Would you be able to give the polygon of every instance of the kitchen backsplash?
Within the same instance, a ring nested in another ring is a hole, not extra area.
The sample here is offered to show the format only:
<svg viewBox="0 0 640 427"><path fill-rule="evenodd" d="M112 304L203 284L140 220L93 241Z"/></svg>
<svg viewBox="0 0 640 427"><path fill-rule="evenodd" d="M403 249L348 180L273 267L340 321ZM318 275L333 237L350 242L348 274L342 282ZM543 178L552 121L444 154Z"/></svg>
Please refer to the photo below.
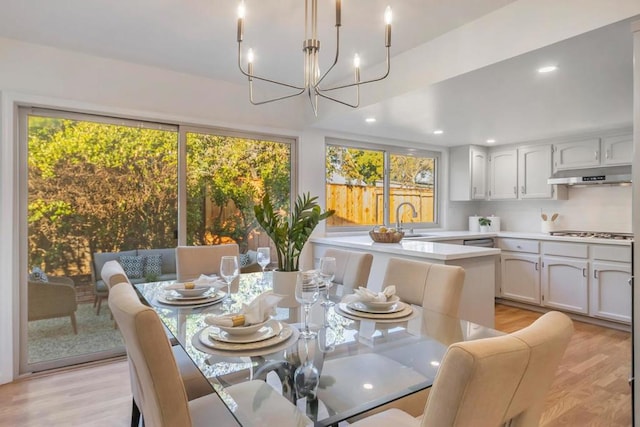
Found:
<svg viewBox="0 0 640 427"><path fill-rule="evenodd" d="M558 219L554 223L555 229L563 229L595 231L623 232L628 233L632 232L632 186L588 186L586 187L570 187L567 200L558 201L548 200L481 201L477 202L450 202L446 228L452 230L468 230L468 216L477 214L485 216L493 214L500 217L502 230L525 232L541 232L541 214L545 212L550 218L553 213L559 213Z"/></svg>

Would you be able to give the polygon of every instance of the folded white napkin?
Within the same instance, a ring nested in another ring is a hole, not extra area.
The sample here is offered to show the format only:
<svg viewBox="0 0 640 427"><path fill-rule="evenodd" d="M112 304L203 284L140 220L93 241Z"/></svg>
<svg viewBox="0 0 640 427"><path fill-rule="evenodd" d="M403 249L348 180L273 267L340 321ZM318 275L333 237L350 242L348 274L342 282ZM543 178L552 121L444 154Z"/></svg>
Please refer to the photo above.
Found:
<svg viewBox="0 0 640 427"><path fill-rule="evenodd" d="M233 327L234 326L247 326L263 322L268 319L270 315L274 313L276 305L284 296L275 294L270 290L259 295L249 304L243 304L240 312L223 316L215 316L209 315L205 317L205 322L210 325L215 326Z"/></svg>
<svg viewBox="0 0 640 427"><path fill-rule="evenodd" d="M217 275L214 274L209 276L202 274L200 277L192 281L196 288L208 287L212 287L216 289L221 289L226 286L226 282L219 279ZM165 289L169 290L180 289L184 289L184 283L176 283L171 285L166 286Z"/></svg>
<svg viewBox="0 0 640 427"><path fill-rule="evenodd" d="M360 287L353 292L355 293L345 296L342 300L343 303L361 302L385 302L395 295L396 291L396 287L392 285L387 287L381 292L374 292L364 287Z"/></svg>

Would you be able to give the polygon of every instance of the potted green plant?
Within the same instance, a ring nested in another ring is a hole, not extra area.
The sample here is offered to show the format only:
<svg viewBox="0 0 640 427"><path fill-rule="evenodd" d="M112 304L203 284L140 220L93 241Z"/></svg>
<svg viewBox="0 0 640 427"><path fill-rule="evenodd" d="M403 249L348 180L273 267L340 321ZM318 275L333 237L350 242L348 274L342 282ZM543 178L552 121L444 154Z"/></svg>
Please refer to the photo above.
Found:
<svg viewBox="0 0 640 427"><path fill-rule="evenodd" d="M261 204L254 206L254 211L257 222L271 239L276 249L278 262L278 270L284 272L299 271L299 258L304 245L319 222L333 215L336 211L330 210L323 212L317 202L317 197L312 197L308 193L297 197L293 210L290 214L274 208L267 193L263 196Z"/></svg>
<svg viewBox="0 0 640 427"><path fill-rule="evenodd" d="M491 225L491 220L488 218L484 217L480 217L478 220L480 227L480 231L483 232L488 232Z"/></svg>

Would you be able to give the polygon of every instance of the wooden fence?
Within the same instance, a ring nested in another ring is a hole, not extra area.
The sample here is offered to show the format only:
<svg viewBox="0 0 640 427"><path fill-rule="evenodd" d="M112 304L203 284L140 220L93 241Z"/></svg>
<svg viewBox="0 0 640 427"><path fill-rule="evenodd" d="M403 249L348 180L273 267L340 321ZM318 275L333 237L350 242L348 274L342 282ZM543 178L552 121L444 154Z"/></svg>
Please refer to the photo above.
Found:
<svg viewBox="0 0 640 427"><path fill-rule="evenodd" d="M337 213L326 220L328 226L380 225L384 222L383 215L383 189L379 187L349 186L342 184L327 184L327 209L334 209ZM391 206L397 206L401 203L406 202L413 204L418 212L418 217L413 219L410 207L401 210L401 220L406 223L417 222L431 222L434 218L434 203L433 190L425 188L412 189L391 187L390 192L390 200ZM395 224L395 209L390 214L390 221Z"/></svg>

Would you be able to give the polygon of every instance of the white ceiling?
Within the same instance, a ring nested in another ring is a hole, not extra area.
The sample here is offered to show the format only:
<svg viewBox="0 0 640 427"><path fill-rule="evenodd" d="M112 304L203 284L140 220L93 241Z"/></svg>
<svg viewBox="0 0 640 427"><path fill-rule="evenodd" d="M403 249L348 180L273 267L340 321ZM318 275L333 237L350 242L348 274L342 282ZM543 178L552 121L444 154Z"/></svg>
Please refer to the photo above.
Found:
<svg viewBox="0 0 640 427"><path fill-rule="evenodd" d="M631 37L627 23L615 25L410 93L389 93L387 98L356 110L340 109L338 114L329 114L309 122L309 126L338 131L446 145L481 143L490 136L502 143L517 142L591 129L631 124L632 92ZM0 0L0 36L154 66L238 84L245 84L236 64L236 0L131 0L124 2L109 0L22 0L18 1ZM341 53L345 66L336 70L336 79L349 75L350 57L358 51L365 67L380 63L384 58L382 13L388 3L395 10L392 53L396 55L418 46L510 3L515 0L344 0L341 36ZM245 44L256 50L256 72L280 79L300 80L303 2L299 0L246 0L247 10ZM319 4L323 64L332 59L335 41L333 30L333 1L321 0ZM538 76L535 67L548 62L558 63L559 71L552 75ZM371 126L363 122L366 116L374 116L379 120ZM446 132L435 138L431 132L439 127Z"/></svg>

